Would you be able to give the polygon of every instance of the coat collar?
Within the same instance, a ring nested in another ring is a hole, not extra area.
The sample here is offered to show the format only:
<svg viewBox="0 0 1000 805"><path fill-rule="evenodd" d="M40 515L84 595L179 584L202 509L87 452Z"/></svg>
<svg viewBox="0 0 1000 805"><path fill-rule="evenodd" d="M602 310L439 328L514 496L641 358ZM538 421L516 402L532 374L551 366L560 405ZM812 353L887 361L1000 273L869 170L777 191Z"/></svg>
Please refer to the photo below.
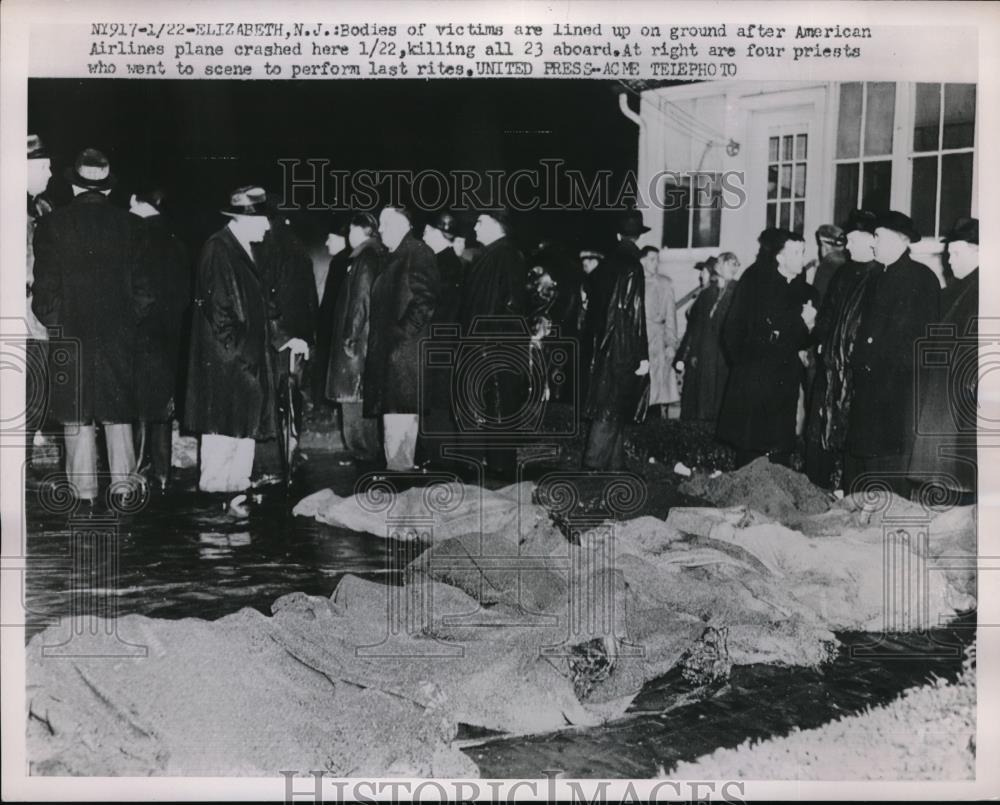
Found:
<svg viewBox="0 0 1000 805"><path fill-rule="evenodd" d="M368 238L361 243L350 252L351 259L355 258L364 251L369 248L373 247L377 248L380 242L376 237L373 236Z"/></svg>
<svg viewBox="0 0 1000 805"><path fill-rule="evenodd" d="M235 235L228 225L222 228L222 237L226 240L232 251L240 256L247 267L253 274L258 281L262 281L262 278L253 255L247 252L243 245Z"/></svg>

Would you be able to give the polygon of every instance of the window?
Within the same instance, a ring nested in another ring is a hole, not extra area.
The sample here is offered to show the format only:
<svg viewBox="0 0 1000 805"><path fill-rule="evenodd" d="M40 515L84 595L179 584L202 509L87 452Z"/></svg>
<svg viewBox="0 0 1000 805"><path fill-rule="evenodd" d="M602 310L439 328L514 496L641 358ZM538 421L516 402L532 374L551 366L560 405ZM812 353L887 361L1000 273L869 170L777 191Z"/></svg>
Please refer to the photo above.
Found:
<svg viewBox="0 0 1000 805"><path fill-rule="evenodd" d="M698 173L685 176L672 176L665 185L663 197L663 228L662 245L668 248L703 248L719 246L722 203L720 176L714 173Z"/></svg>
<svg viewBox="0 0 1000 805"><path fill-rule="evenodd" d="M951 84L919 83L915 86L912 159L911 217L917 230L924 236L938 237L950 228L956 218L970 215L972 198L974 139L976 107L976 84Z"/></svg>
<svg viewBox="0 0 1000 805"><path fill-rule="evenodd" d="M768 147L766 226L786 228L802 235L804 224L806 185L806 163L808 147L808 134L802 131L778 132L769 136Z"/></svg>
<svg viewBox="0 0 1000 805"><path fill-rule="evenodd" d="M845 222L853 209L862 208L878 213L887 211L890 206L894 118L897 86L892 82L848 82L841 84L836 144L835 167L834 223Z"/></svg>

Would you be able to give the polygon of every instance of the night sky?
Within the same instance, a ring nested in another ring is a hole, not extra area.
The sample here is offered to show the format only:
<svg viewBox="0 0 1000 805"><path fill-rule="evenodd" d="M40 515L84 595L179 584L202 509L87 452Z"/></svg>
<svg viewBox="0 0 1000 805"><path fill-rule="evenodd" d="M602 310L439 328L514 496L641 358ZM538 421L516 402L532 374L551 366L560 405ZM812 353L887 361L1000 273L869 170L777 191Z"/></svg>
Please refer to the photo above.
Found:
<svg viewBox="0 0 1000 805"><path fill-rule="evenodd" d="M336 169L455 169L472 170L538 168L540 159L557 158L588 176L598 169L612 170L614 188L637 163L638 129L618 111L618 86L612 82L549 80L404 80L368 81L78 80L35 79L29 80L28 129L41 135L52 155L54 173L59 173L84 146L106 151L120 180L115 196L124 204L130 192L149 181L163 182L170 195L166 209L182 236L195 247L226 220L216 213L234 186L258 183L273 192L281 188L280 158L327 158ZM614 216L606 212L548 211L515 216L517 239L528 250L544 236L560 240L570 246L611 240ZM317 246L325 237L326 215L305 213L289 216L302 236Z"/></svg>

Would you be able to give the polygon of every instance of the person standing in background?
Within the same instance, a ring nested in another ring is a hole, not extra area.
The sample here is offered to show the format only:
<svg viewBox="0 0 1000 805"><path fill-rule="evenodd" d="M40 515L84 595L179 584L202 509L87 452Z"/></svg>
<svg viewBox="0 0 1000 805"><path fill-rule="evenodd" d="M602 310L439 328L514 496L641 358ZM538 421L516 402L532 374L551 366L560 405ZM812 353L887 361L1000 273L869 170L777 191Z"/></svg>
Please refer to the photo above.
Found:
<svg viewBox="0 0 1000 805"><path fill-rule="evenodd" d="M276 296L261 266L255 261L253 244L261 242L269 228L267 195L261 187L243 186L233 191L223 212L230 222L210 237L202 249L198 262L185 410L185 420L188 430L201 434L199 490L210 492L242 493L251 487L257 442L276 439L278 431L275 355L289 349L295 354L309 354L306 342L283 333Z"/></svg>
<svg viewBox="0 0 1000 805"><path fill-rule="evenodd" d="M76 340L80 348L75 365L59 367L70 381L51 387L51 409L54 417L64 425L67 476L77 498L94 507L99 491L96 425L103 427L111 473L112 495L127 497L136 493L141 480L137 475L132 423L140 417L136 399L135 344L139 324L150 312L155 300L142 268L144 235L138 218L113 205L108 198L114 179L107 157L97 149L84 149L66 174L75 194L72 202L39 219L34 238L33 310L45 327L60 327L62 337Z"/></svg>
<svg viewBox="0 0 1000 805"><path fill-rule="evenodd" d="M686 314L686 328L677 350L673 364L675 370L681 379L681 403L680 420L685 421L703 421L710 406L702 405L699 396L702 392L701 371L701 358L709 321L709 313L717 301L720 291L715 270L717 258L712 257L693 266L699 273L699 289Z"/></svg>
<svg viewBox="0 0 1000 805"><path fill-rule="evenodd" d="M822 224L815 233L818 252L818 262L812 266L807 275L816 292L818 304L822 305L823 300L832 281L841 267L847 262L848 258L845 253L846 239L843 231L840 227L833 224Z"/></svg>
<svg viewBox="0 0 1000 805"><path fill-rule="evenodd" d="M161 214L166 193L159 187L152 187L131 196L130 212L141 220L145 245L141 269L156 301L149 315L140 324L137 336L136 393L139 409L140 447L138 451L139 471L161 491L166 489L170 474L173 422L179 397L181 357L185 323L191 297L191 273L187 251Z"/></svg>
<svg viewBox="0 0 1000 805"><path fill-rule="evenodd" d="M698 367L696 379L698 385L696 419L713 425L717 423L730 370L722 348L722 330L730 309L739 280L741 267L738 257L732 252L723 252L716 258L714 265L714 284L717 290L710 296L712 303L704 314L705 318L700 337L692 347Z"/></svg>
<svg viewBox="0 0 1000 805"><path fill-rule="evenodd" d="M681 399L672 364L679 343L676 313L676 302L672 279L658 272L660 250L651 245L641 248L640 255L645 281L645 306L647 337L649 342L650 382L649 406L658 408L662 418L667 418L668 406Z"/></svg>
<svg viewBox="0 0 1000 805"><path fill-rule="evenodd" d="M956 494L958 506L976 503L978 470L977 454L979 357L978 325L979 307L978 269L979 265L979 220L974 218L963 218L956 221L946 238L948 260L954 279L941 294L941 324L948 328L942 345L950 352L946 367L926 361L916 369L921 372L918 429L909 468L912 481L917 485L937 484Z"/></svg>
<svg viewBox="0 0 1000 805"><path fill-rule="evenodd" d="M385 268L374 282L371 293L371 321L364 381L364 415L381 416L383 425L383 444L387 470L392 471L408 471L414 469L416 444L419 431L421 353L420 342L429 335L439 291L439 279L436 257L426 243L414 237L412 215L405 207L388 206L380 213L379 230L384 244L390 251Z"/></svg>
<svg viewBox="0 0 1000 805"><path fill-rule="evenodd" d="M866 289L856 341L851 358L851 369L854 392L849 414L844 473L844 490L849 493L864 490L867 486L884 487L904 497L908 497L910 485L907 479L915 432L914 372L917 341L926 335L926 326L935 322L939 314L940 285L933 271L910 257L910 244L921 240L909 217L897 211L890 211L879 218L875 231L874 256L878 264Z"/></svg>
<svg viewBox="0 0 1000 805"><path fill-rule="evenodd" d="M363 388L368 351L371 310L371 289L384 267L387 252L378 235L378 222L372 214L359 211L349 220L348 239L350 249L345 279L341 285L334 308L324 397L340 405L342 434L345 446L354 461L363 466L376 461L379 452L378 423L376 419L363 416Z"/></svg>
<svg viewBox="0 0 1000 805"><path fill-rule="evenodd" d="M816 314L812 290L802 277L805 243L800 235L784 229L767 229L759 237L760 249L755 262L746 270L736 287L730 309L722 328L722 346L731 367L717 426L718 438L736 448L738 467L766 454L774 463L789 465L795 444L796 414L804 369L798 353L808 345Z"/></svg>
<svg viewBox="0 0 1000 805"><path fill-rule="evenodd" d="M618 222L618 245L593 273L589 296L586 330L594 346L586 401L583 410L583 417L591 421L583 457L584 470L625 470L624 428L629 422L643 419L645 412L643 389L648 380L649 358L644 294L645 280L637 239L650 229L642 223L641 213L634 210L625 214Z"/></svg>
<svg viewBox="0 0 1000 805"><path fill-rule="evenodd" d="M330 260L317 315L315 356L312 362L311 373L312 400L314 405L320 405L326 398L327 376L330 359L330 345L334 330L334 313L351 258L352 249L347 241L350 221L350 215L337 215L330 218L327 238L325 244Z"/></svg>

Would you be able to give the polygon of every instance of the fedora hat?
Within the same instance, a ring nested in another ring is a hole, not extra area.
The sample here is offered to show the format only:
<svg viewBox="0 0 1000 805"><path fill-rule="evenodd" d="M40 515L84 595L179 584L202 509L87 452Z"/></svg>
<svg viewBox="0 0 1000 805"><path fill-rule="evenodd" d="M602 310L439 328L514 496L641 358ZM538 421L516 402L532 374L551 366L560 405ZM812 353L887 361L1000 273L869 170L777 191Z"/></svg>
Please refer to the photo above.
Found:
<svg viewBox="0 0 1000 805"><path fill-rule="evenodd" d="M963 217L956 220L951 229L945 237L945 241L949 243L957 241L963 241L972 244L979 245L979 219Z"/></svg>
<svg viewBox="0 0 1000 805"><path fill-rule="evenodd" d="M817 228L816 235L819 240L835 246L844 246L846 242L845 234L842 228L833 224L822 224Z"/></svg>
<svg viewBox="0 0 1000 805"><path fill-rule="evenodd" d="M75 186L91 190L102 190L109 189L115 184L115 178L111 171L108 159L101 151L91 148L85 148L78 156L73 166L66 169L65 178Z"/></svg>
<svg viewBox="0 0 1000 805"><path fill-rule="evenodd" d="M267 193L261 188L257 186L243 186L235 190L230 194L229 205L220 211L223 215L232 216L266 216L273 213L268 201Z"/></svg>
<svg viewBox="0 0 1000 805"><path fill-rule="evenodd" d="M898 211L889 211L878 217L876 224L876 228L884 228L894 231L907 237L912 242L918 242L921 238L920 233L916 230L910 217Z"/></svg>
<svg viewBox="0 0 1000 805"><path fill-rule="evenodd" d="M650 231L650 227L644 225L641 212L633 209L626 212L619 218L617 226L617 232L623 236L636 237Z"/></svg>

